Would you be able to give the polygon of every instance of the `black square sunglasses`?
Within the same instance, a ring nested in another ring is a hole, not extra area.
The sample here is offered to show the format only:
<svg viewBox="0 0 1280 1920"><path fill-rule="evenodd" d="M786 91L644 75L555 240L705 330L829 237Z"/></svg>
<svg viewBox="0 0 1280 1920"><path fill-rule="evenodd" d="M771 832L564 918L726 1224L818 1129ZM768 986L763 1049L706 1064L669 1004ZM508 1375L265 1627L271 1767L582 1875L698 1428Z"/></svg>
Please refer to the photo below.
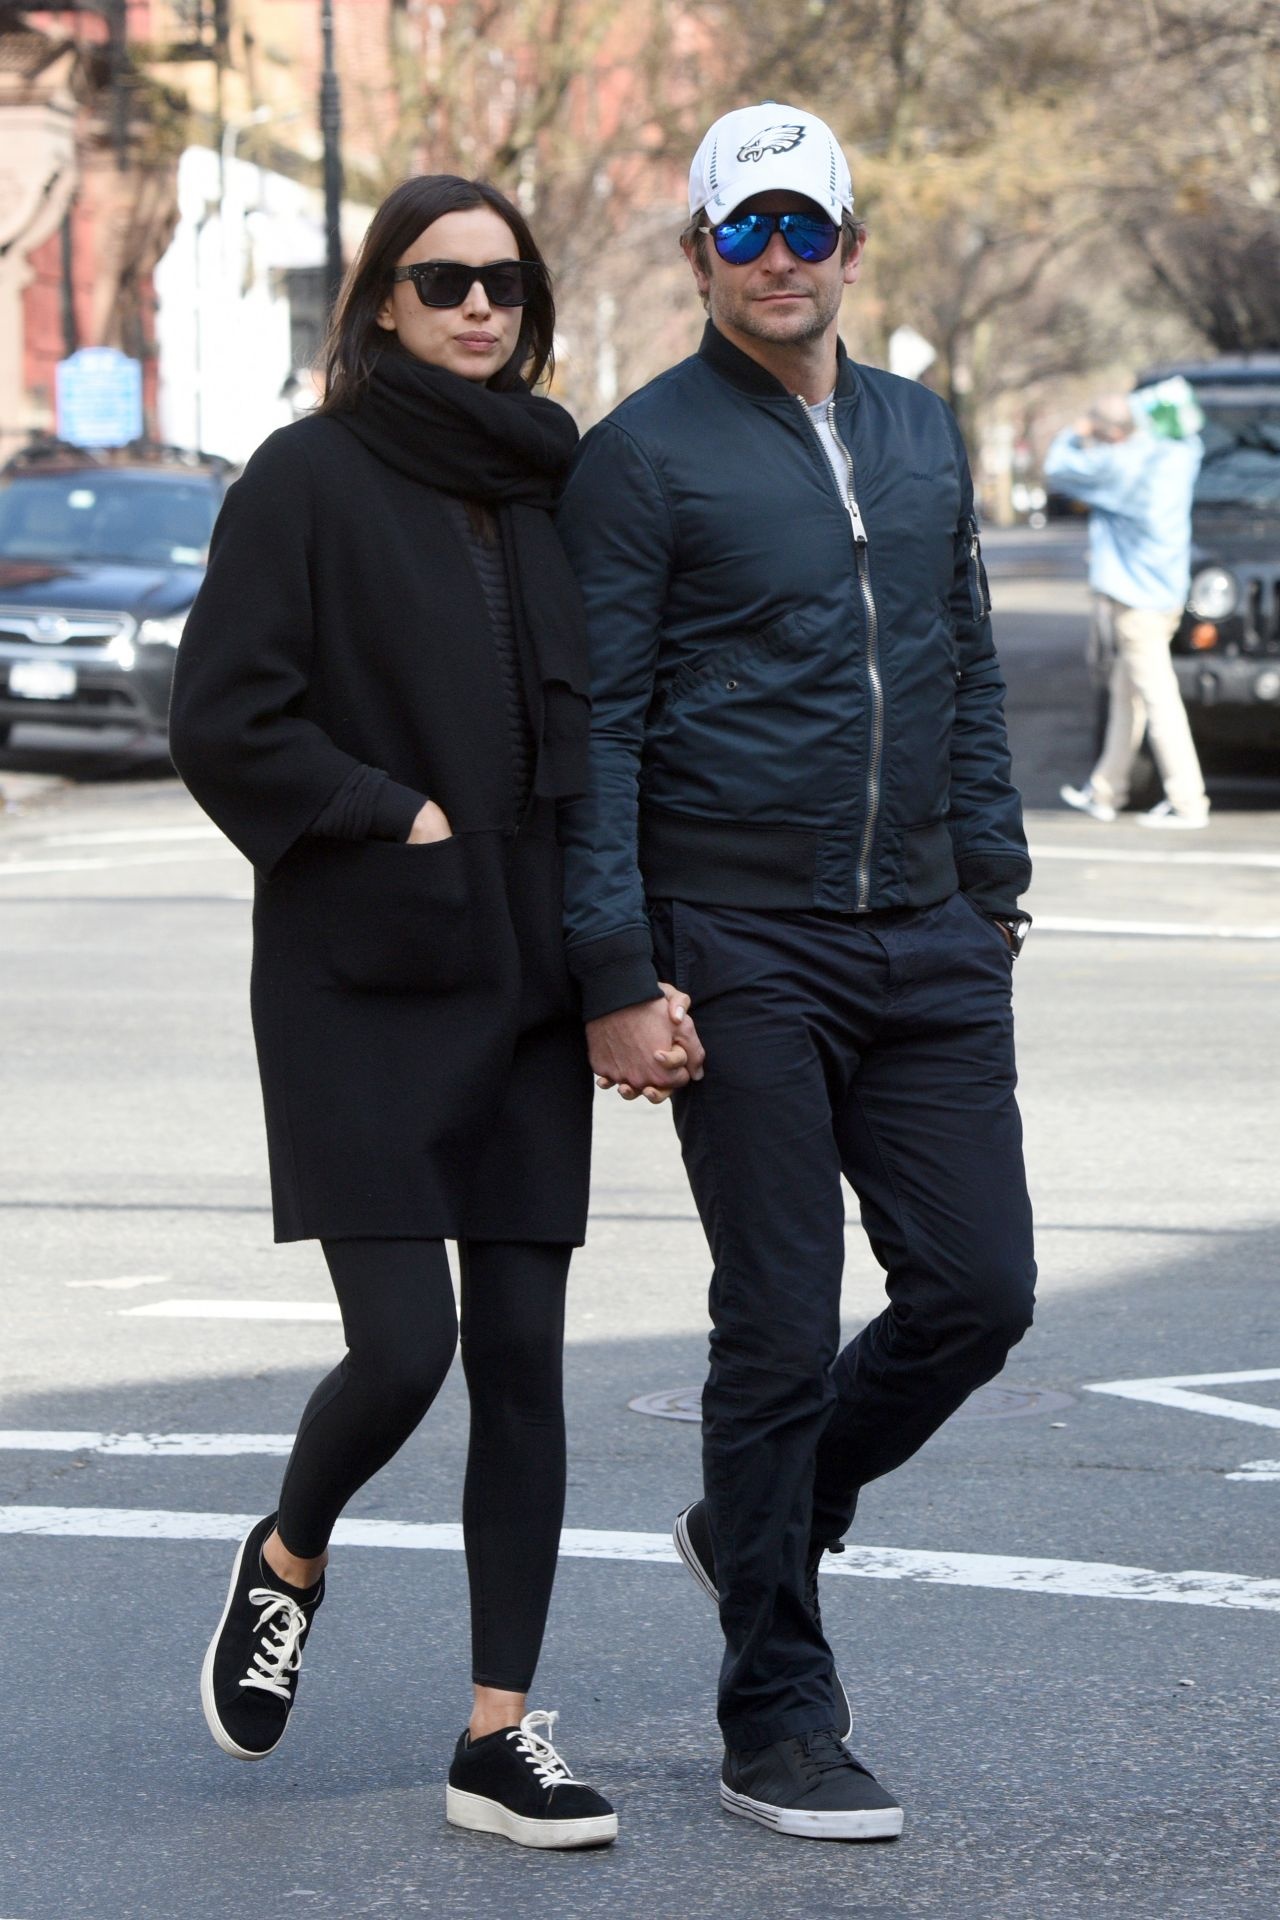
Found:
<svg viewBox="0 0 1280 1920"><path fill-rule="evenodd" d="M396 268L393 273L393 282L412 281L421 303L432 308L453 308L463 304L474 284L479 281L491 306L522 307L545 285L545 270L539 261L505 260L477 266L451 261L429 261Z"/></svg>

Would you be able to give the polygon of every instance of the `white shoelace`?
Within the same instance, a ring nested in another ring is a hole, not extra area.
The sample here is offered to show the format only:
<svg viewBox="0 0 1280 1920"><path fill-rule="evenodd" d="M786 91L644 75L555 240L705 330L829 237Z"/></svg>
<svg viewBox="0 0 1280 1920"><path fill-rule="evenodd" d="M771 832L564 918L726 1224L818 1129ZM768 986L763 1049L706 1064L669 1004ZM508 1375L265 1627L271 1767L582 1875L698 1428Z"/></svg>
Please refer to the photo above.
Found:
<svg viewBox="0 0 1280 1920"><path fill-rule="evenodd" d="M517 1752L532 1768L541 1785L549 1791L557 1785L575 1782L571 1770L552 1744L549 1737L558 1719L558 1711L534 1710L524 1716L518 1729L511 1729L506 1738L515 1742Z"/></svg>
<svg viewBox="0 0 1280 1920"><path fill-rule="evenodd" d="M254 1630L261 1634L261 1645L254 1655L251 1668L239 1682L240 1686L266 1691L287 1702L291 1699L289 1676L299 1671L301 1665L300 1640L307 1627L307 1618L301 1606L285 1595L265 1587L255 1587L248 1592L250 1605L263 1607Z"/></svg>

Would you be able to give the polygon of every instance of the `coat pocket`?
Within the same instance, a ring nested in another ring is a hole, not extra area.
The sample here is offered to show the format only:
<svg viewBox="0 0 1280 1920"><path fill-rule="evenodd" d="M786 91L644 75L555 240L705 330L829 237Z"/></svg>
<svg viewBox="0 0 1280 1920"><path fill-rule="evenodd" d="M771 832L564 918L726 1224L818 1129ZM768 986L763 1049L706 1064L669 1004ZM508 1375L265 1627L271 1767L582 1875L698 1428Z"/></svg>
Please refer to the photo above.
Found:
<svg viewBox="0 0 1280 1920"><path fill-rule="evenodd" d="M1012 967L1014 955L1012 946L1008 938L999 925L987 914L961 889L952 898L963 903L972 917L980 923L988 941L993 940L997 943L1001 959Z"/></svg>
<svg viewBox="0 0 1280 1920"><path fill-rule="evenodd" d="M463 985L474 970L474 927L464 838L455 836L425 845L376 841L327 848L313 875L331 976L343 986L365 991L440 993Z"/></svg>

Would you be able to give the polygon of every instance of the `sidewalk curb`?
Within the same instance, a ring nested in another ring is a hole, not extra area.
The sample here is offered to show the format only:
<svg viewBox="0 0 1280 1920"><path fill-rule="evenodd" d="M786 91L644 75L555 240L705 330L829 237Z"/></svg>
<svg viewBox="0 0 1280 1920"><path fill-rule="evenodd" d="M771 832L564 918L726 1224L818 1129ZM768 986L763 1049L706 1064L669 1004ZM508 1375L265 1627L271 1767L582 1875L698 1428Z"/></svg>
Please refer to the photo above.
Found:
<svg viewBox="0 0 1280 1920"><path fill-rule="evenodd" d="M19 817L31 807L56 793L67 789L71 783L61 776L7 771L0 771L0 825Z"/></svg>

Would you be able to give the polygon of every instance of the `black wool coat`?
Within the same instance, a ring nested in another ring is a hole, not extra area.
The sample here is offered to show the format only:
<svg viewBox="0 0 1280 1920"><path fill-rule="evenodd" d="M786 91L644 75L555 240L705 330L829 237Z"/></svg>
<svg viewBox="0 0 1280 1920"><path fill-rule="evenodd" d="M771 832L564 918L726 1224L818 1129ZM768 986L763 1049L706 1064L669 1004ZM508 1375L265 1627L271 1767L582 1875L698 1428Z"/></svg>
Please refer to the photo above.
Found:
<svg viewBox="0 0 1280 1920"><path fill-rule="evenodd" d="M208 570L178 651L171 714L170 751L192 794L256 868L251 1004L264 1101L277 1238L477 1237L580 1243L585 1231L591 1090L578 1004L562 957L560 856L552 801L534 799L517 832L510 767L512 739L502 675L477 572L439 492L383 461L338 419L315 415L271 435L229 491L212 542ZM351 774L363 765L440 804L455 836L431 845L310 838L308 828Z"/></svg>

